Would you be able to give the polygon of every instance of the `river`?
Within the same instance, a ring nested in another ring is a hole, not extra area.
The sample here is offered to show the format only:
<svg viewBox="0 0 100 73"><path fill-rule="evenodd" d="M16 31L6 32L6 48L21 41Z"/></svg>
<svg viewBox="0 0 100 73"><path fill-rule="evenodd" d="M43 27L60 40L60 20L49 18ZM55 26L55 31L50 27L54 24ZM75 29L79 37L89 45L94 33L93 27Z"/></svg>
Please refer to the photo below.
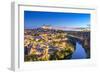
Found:
<svg viewBox="0 0 100 73"><path fill-rule="evenodd" d="M77 42L76 45L76 49L74 53L72 54L72 58L70 59L85 59L86 58L86 54L85 50L80 43Z"/></svg>

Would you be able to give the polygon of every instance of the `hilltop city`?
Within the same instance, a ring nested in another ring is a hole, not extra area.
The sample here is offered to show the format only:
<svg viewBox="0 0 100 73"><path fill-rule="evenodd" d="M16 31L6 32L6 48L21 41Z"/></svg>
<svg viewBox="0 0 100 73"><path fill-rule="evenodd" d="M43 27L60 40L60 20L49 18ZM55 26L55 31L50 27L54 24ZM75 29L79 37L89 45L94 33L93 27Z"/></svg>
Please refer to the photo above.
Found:
<svg viewBox="0 0 100 73"><path fill-rule="evenodd" d="M24 60L25 62L30 61L43 61L54 60L58 60L71 59L71 57L76 48L75 47L75 42L72 40L70 40L74 37L76 41L76 39L80 39L81 40L81 44L87 49L85 49L87 54L87 57L90 57L90 51L89 53L90 48L90 44L89 40L90 42L90 37L88 36L91 36L87 33L90 33L90 28L71 28L70 26L69 30L67 26L67 28L68 30L62 28L54 27L53 27L49 25L43 25L42 27L31 29L25 29L24 32Z"/></svg>

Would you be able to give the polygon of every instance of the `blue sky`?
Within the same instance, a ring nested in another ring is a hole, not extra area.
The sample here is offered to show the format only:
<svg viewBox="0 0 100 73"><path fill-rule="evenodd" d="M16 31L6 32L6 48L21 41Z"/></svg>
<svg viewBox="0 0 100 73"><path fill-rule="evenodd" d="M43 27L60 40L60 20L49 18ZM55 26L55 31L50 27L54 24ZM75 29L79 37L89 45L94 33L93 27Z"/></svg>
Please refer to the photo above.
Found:
<svg viewBox="0 0 100 73"><path fill-rule="evenodd" d="M64 27L87 27L87 25L90 25L90 14L78 13L70 13L56 12L46 12L32 11L24 11L24 28L27 29L37 28L42 26L43 24L47 25L56 26L54 27L58 26L61 27L59 26Z"/></svg>

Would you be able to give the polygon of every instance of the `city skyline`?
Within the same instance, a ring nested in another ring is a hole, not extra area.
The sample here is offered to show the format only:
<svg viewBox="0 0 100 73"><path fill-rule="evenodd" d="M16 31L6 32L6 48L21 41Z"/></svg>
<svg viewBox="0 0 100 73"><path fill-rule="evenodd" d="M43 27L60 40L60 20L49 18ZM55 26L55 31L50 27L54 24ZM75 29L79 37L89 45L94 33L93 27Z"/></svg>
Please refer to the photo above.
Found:
<svg viewBox="0 0 100 73"><path fill-rule="evenodd" d="M57 12L46 12L32 11L24 11L24 27L25 29L29 29L38 28L44 25L44 24L51 25L53 27L88 27L86 26L90 25L90 14L78 13L71 13Z"/></svg>

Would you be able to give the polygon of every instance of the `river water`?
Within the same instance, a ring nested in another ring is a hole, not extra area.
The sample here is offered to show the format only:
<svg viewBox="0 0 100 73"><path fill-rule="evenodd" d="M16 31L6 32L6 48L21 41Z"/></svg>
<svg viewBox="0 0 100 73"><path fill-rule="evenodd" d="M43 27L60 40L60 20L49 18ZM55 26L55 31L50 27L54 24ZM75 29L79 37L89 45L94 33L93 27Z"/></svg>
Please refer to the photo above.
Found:
<svg viewBox="0 0 100 73"><path fill-rule="evenodd" d="M80 43L77 42L76 45L76 49L74 53L72 54L72 58L70 59L85 59L86 58L86 54L85 50Z"/></svg>

